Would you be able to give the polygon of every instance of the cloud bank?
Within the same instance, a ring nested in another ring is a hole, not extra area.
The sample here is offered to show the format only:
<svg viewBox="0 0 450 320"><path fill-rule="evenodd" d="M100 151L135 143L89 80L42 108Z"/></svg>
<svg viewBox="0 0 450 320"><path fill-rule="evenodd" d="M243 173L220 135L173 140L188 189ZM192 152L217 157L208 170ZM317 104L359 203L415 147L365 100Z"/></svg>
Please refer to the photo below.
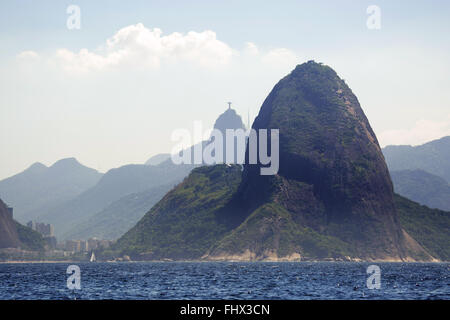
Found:
<svg viewBox="0 0 450 320"><path fill-rule="evenodd" d="M254 43L248 42L243 50L233 49L226 43L218 39L216 33L210 30L200 32L190 31L185 34L177 32L166 35L158 28L147 28L141 23L127 26L119 30L103 44L94 50L84 48L76 52L63 48L58 49L53 57L46 57L54 61L67 72L71 74L83 74L127 67L133 67L155 69L170 65L185 64L208 69L214 69L226 67L233 61L248 56L259 57L260 62L272 65L291 63L295 65L298 59L295 53L285 48L276 48L262 52ZM39 54L33 51L25 51L18 54L18 58L28 60L38 58Z"/></svg>

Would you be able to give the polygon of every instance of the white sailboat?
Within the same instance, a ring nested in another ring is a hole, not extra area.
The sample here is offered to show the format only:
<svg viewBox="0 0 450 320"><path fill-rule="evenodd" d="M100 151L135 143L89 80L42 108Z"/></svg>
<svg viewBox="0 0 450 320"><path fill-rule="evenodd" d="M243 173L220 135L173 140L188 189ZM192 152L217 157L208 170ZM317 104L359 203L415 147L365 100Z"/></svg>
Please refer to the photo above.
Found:
<svg viewBox="0 0 450 320"><path fill-rule="evenodd" d="M95 262L96 260L94 252L92 252L90 260L90 262Z"/></svg>

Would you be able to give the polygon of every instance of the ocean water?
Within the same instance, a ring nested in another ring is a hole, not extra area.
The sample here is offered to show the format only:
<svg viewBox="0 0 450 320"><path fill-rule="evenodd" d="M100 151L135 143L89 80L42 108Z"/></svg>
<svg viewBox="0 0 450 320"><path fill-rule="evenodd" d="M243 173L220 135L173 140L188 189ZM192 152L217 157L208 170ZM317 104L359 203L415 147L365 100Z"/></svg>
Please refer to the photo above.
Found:
<svg viewBox="0 0 450 320"><path fill-rule="evenodd" d="M450 299L450 263L375 263L381 270L380 289L368 289L366 283L369 276L366 272L369 263L323 262L277 263L156 262L148 263L72 263L79 266L81 290L67 289L67 280L70 275L66 273L69 263L54 263L0 264L0 299L172 299L336 299Z"/></svg>

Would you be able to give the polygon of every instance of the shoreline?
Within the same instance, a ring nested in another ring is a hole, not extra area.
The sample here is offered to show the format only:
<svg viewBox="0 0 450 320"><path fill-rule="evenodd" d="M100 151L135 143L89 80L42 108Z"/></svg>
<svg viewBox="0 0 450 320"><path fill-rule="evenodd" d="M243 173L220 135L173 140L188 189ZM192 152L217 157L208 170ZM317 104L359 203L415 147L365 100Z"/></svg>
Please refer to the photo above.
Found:
<svg viewBox="0 0 450 320"><path fill-rule="evenodd" d="M166 261L162 260L134 261L102 261L92 262L86 261L68 260L64 261L50 260L47 261L43 260L32 260L28 261L20 260L13 260L9 261L0 261L0 265L3 264L55 264L59 263L63 264L72 263L87 263L92 264L109 263L113 264L132 263L396 263L419 264L441 264L450 263L450 261L389 261L385 260L373 261L329 261L324 260L298 261L272 261L268 260L264 261L243 261L223 260L219 261L209 260L184 260Z"/></svg>
<svg viewBox="0 0 450 320"><path fill-rule="evenodd" d="M42 263L40 264L47 263L79 263L83 261L69 260L65 261L49 260L28 260L30 261L22 260L12 260L10 261L0 261L0 264L27 264L25 263L35 264Z"/></svg>

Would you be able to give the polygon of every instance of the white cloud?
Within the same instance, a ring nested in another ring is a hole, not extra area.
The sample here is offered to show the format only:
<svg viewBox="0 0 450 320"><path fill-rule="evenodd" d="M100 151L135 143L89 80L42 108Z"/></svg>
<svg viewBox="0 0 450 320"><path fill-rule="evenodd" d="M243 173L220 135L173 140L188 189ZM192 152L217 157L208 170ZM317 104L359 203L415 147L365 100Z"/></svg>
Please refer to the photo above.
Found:
<svg viewBox="0 0 450 320"><path fill-rule="evenodd" d="M392 145L418 145L446 136L450 136L450 115L447 120L440 121L420 120L416 122L415 126L409 129L397 130L389 130L381 132L378 136L381 146Z"/></svg>
<svg viewBox="0 0 450 320"><path fill-rule="evenodd" d="M215 32L208 30L201 32L190 31L186 35L177 32L164 36L162 30L157 28L152 29L146 28L143 24L139 23L122 28L110 38L106 40L106 44L94 51L83 49L76 53L66 49L58 50L56 56L66 70L73 72L81 72L94 71L121 65L156 68L165 63L185 62L209 68L225 65L230 61L234 53L232 49L225 43L217 39Z"/></svg>
<svg viewBox="0 0 450 320"><path fill-rule="evenodd" d="M29 51L24 51L18 54L17 57L18 58L24 60L35 60L39 59L39 54L34 51L28 50Z"/></svg>

